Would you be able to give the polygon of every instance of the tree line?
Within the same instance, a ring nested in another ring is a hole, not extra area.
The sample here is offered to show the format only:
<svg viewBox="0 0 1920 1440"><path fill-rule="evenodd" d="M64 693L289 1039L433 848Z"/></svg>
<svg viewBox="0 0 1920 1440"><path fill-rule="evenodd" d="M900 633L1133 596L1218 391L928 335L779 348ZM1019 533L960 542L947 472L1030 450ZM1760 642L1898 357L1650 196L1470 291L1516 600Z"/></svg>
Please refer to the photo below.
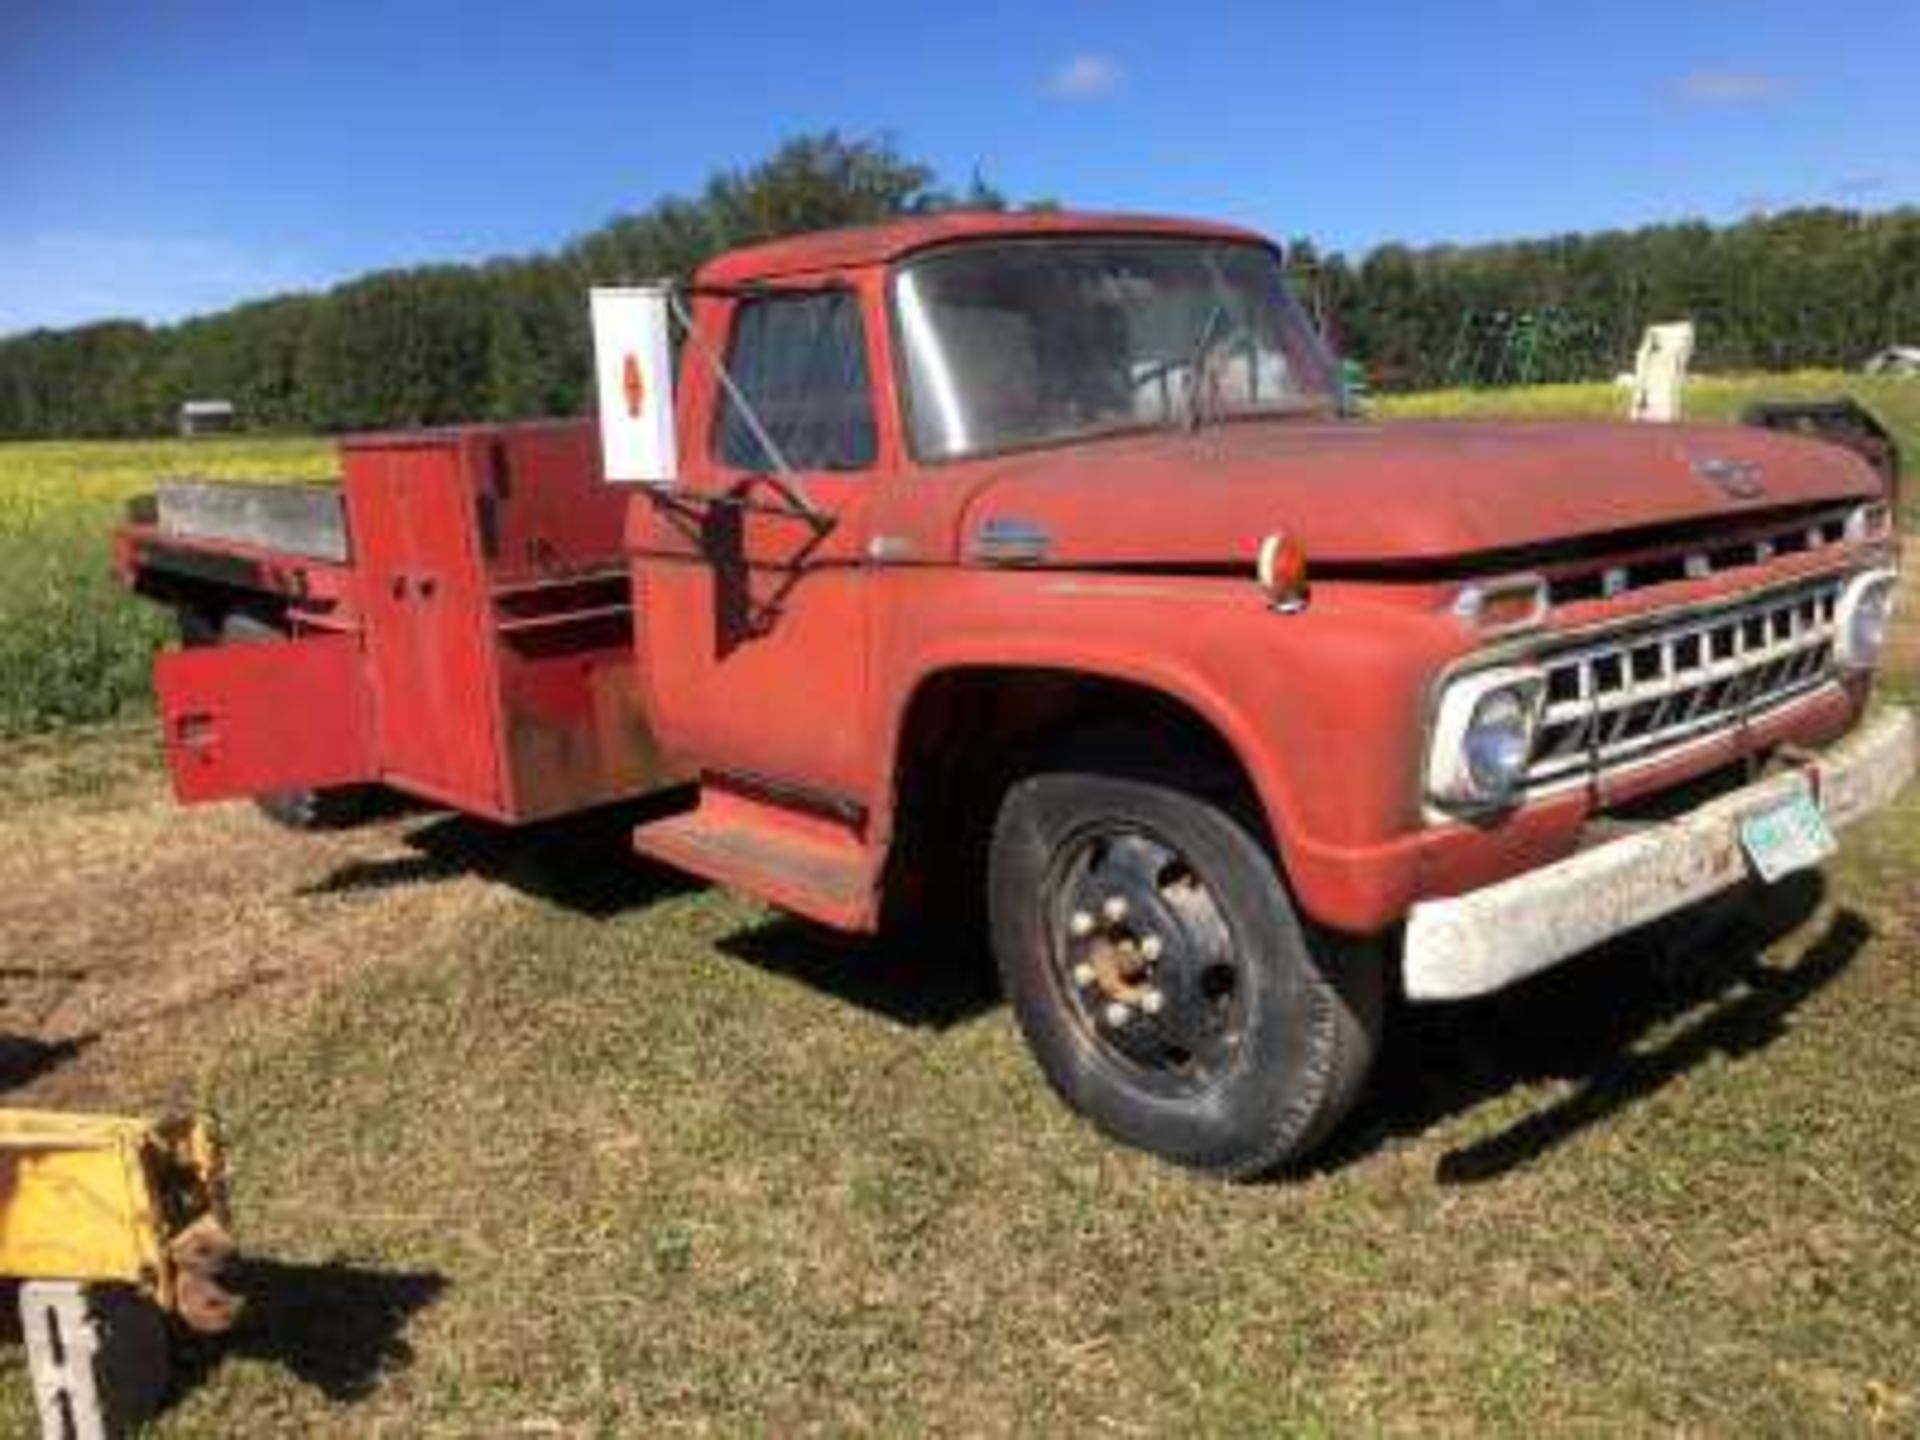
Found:
<svg viewBox="0 0 1920 1440"><path fill-rule="evenodd" d="M713 253L784 234L957 207L1002 208L1006 198L978 177L956 190L886 141L825 134L791 140L755 167L718 173L696 196L667 198L539 256L378 272L319 293L276 297L165 327L114 321L0 339L0 438L133 435L165 432L188 397L228 398L248 428L329 431L583 413L591 380L585 292L590 285L690 274ZM1355 262L1297 238L1288 249L1292 275L1334 343L1384 389L1605 377L1629 364L1641 329L1649 322L1692 316L1701 326L1697 365L1714 371L1855 365L1885 343L1920 343L1920 212L1805 209L1720 227L1694 223L1472 247L1382 245Z"/></svg>
<svg viewBox="0 0 1920 1440"><path fill-rule="evenodd" d="M372 273L321 293L280 296L164 327L117 320L0 339L0 438L140 435L167 431L186 398L227 398L246 428L333 431L584 413L592 370L586 294L588 286L690 276L705 259L723 250L787 234L954 208L1004 208L1004 198L978 178L957 191L940 185L931 168L902 156L890 142L826 134L793 139L753 168L717 173L696 196L664 198L643 212L620 217L549 254L471 264L433 265Z"/></svg>
<svg viewBox="0 0 1920 1440"><path fill-rule="evenodd" d="M1385 389L1602 379L1630 367L1643 329L1651 323L1692 318L1698 328L1694 367L1710 372L1771 371L1811 367L1856 368L1874 352L1890 344L1920 344L1920 209L1869 212L1807 207L1718 227L1698 222L1476 246L1380 246L1355 264L1336 254L1321 260L1310 241L1295 242L1291 262L1341 351L1361 361Z"/></svg>

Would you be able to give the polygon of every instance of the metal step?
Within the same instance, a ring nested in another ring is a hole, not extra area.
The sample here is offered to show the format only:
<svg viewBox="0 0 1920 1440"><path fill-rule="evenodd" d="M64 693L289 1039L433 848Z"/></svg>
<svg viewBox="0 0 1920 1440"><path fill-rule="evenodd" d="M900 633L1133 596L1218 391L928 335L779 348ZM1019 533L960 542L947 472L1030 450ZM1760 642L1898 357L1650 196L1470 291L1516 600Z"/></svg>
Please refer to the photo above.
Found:
<svg viewBox="0 0 1920 1440"><path fill-rule="evenodd" d="M785 909L845 930L870 931L878 920L877 856L856 834L837 823L708 785L697 808L645 824L636 829L633 842L640 852L698 876L753 893Z"/></svg>

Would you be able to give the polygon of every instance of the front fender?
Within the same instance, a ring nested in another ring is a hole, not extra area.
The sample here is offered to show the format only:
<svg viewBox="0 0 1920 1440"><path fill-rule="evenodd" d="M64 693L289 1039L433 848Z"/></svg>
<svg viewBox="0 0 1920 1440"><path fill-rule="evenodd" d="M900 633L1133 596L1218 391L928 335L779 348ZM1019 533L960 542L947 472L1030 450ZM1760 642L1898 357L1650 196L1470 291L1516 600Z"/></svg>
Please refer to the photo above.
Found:
<svg viewBox="0 0 1920 1440"><path fill-rule="evenodd" d="M1223 577L1096 575L1032 571L981 571L902 577L899 603L883 605L876 632L879 693L893 699L877 728L880 754L896 757L914 697L939 674L978 667L1040 669L1090 675L1148 687L1181 704L1213 729L1244 767L1298 900L1310 916L1333 928L1370 934L1396 922L1413 902L1417 881L1418 781L1427 683L1461 645L1458 628L1439 616L1343 601L1329 588L1304 612L1279 615L1247 580Z"/></svg>

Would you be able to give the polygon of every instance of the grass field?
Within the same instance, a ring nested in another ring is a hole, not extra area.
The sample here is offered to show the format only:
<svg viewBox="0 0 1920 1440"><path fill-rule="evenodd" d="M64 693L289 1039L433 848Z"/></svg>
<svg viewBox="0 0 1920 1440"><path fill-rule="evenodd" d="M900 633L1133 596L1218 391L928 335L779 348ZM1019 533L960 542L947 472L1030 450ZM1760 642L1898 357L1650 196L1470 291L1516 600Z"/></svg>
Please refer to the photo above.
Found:
<svg viewBox="0 0 1920 1440"><path fill-rule="evenodd" d="M0 445L0 738L107 719L145 703L151 649L169 631L162 613L129 600L108 575L107 534L128 497L151 489L156 478L186 472L222 477L303 478L332 473L331 446L305 438L132 443L96 442Z"/></svg>
<svg viewBox="0 0 1920 1440"><path fill-rule="evenodd" d="M107 705L30 708L0 749L0 980L9 1102L141 1107L195 1100L217 1108L231 1134L253 1322L229 1346L190 1348L163 1433L596 1434L638 1432L1284 1433L1469 1432L1914 1433L1920 1421L1920 795L1860 830L1831 870L1740 906L1721 929L1682 927L1616 947L1490 1003L1396 1013L1376 1090L1322 1166L1295 1181L1238 1189L1202 1182L1104 1144L1064 1113L1039 1080L968 936L926 950L846 942L626 857L620 816L515 835L435 814L398 814L351 833L292 837L234 806L181 812L168 802L139 717L48 732L49 721L138 709L144 623L119 609L99 621L100 676L131 676ZM8 515L5 558L51 557L38 587L0 580L0 637L25 616L108 603L97 534L120 495L180 462L176 448L0 448L0 504ZM313 474L322 451L280 443L193 448L196 469ZM12 1357L0 1375L0 1434L27 1430L24 1389ZM98 475L71 500L61 475Z"/></svg>

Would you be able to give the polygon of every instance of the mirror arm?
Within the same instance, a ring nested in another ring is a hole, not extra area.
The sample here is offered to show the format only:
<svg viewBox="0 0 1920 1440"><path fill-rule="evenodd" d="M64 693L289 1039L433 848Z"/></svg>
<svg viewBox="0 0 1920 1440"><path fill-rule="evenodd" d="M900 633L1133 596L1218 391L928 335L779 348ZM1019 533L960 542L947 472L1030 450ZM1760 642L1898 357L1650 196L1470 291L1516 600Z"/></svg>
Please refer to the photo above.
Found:
<svg viewBox="0 0 1920 1440"><path fill-rule="evenodd" d="M708 366L731 403L737 410L773 468L762 476L797 517L820 534L833 527L833 518L816 504L727 368L723 359L696 329L681 297L682 291L677 287L667 290L671 313L681 326L687 342Z"/></svg>

